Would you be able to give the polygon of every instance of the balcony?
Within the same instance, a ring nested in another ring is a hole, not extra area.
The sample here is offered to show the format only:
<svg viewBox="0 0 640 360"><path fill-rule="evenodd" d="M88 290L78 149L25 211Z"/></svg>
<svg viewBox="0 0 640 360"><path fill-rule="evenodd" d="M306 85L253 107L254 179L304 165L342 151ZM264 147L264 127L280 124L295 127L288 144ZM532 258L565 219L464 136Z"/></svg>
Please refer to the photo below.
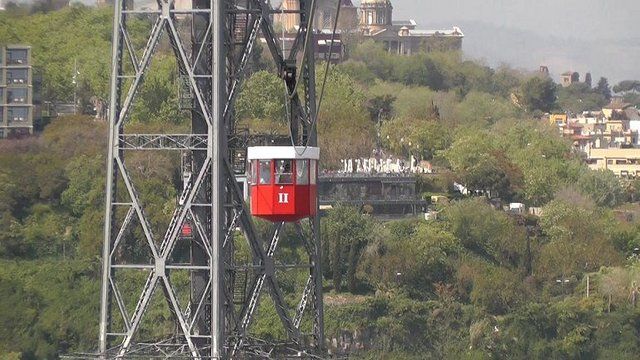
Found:
<svg viewBox="0 0 640 360"><path fill-rule="evenodd" d="M595 164L588 164L588 167L593 170L609 170L613 172L616 176L621 177L640 177L640 164L627 163L625 164L605 164L604 161L600 161Z"/></svg>
<svg viewBox="0 0 640 360"><path fill-rule="evenodd" d="M18 78L8 76L7 79L7 85L28 85L28 80L25 78L18 77Z"/></svg>
<svg viewBox="0 0 640 360"><path fill-rule="evenodd" d="M7 104L25 104L29 103L28 92L26 88L9 88L7 91L7 96L6 100Z"/></svg>
<svg viewBox="0 0 640 360"><path fill-rule="evenodd" d="M7 118L10 125L26 125L30 122L29 115L30 109L27 107L13 107L7 109Z"/></svg>
<svg viewBox="0 0 640 360"><path fill-rule="evenodd" d="M28 66L28 49L7 49L6 54L6 64L9 66L13 66L17 65Z"/></svg>
<svg viewBox="0 0 640 360"><path fill-rule="evenodd" d="M29 77L28 71L25 69L7 69L6 75L7 85L28 85L28 81Z"/></svg>

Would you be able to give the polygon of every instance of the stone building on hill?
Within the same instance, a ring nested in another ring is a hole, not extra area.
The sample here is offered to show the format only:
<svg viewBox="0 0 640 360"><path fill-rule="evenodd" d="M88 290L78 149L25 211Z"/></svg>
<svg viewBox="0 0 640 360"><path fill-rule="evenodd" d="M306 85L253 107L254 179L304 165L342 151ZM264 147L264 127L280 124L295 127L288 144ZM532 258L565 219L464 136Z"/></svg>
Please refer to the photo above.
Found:
<svg viewBox="0 0 640 360"><path fill-rule="evenodd" d="M447 30L418 30L415 20L393 20L393 6L390 0L362 0L360 7L360 29L364 36L384 44L384 48L389 52L404 55L408 55L419 52L446 51L461 50L464 35L458 26Z"/></svg>

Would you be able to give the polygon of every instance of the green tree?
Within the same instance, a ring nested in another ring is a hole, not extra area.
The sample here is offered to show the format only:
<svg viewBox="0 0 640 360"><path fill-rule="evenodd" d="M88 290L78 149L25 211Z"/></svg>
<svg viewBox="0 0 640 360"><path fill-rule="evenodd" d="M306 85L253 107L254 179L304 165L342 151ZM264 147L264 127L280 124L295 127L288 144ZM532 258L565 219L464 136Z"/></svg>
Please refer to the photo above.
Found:
<svg viewBox="0 0 640 360"><path fill-rule="evenodd" d="M6 43L23 43L32 45L32 58L34 67L42 72L42 85L41 94L43 98L52 101L72 101L75 88L71 80L75 61L81 74L77 78L77 83L88 91L77 93L81 98L95 96L106 99L108 93L110 58L110 40L112 23L111 12L108 8L96 9L76 3L57 11L45 13L40 12L29 15L18 16L7 14L0 14L0 36ZM133 41L137 46L146 33L136 31L141 29L132 26L129 30ZM53 33L50 29L57 29ZM51 46L54 42L56 47Z"/></svg>
<svg viewBox="0 0 640 360"><path fill-rule="evenodd" d="M77 217L81 217L89 207L99 208L104 196L104 182L102 177L95 175L103 173L104 164L104 160L100 155L93 158L85 156L80 156L68 164L65 170L69 179L69 185L61 195L62 204L68 209L70 213Z"/></svg>
<svg viewBox="0 0 640 360"><path fill-rule="evenodd" d="M366 106L372 121L376 122L388 119L392 116L394 110L393 108L393 104L396 99L394 96L387 94L386 95L376 96L368 100Z"/></svg>
<svg viewBox="0 0 640 360"><path fill-rule="evenodd" d="M557 131L551 127L540 123L534 120L507 120L496 123L492 128L497 147L505 154L519 172L521 180L515 190L517 199L533 206L541 206L553 199L554 195L565 182L576 182L583 165L572 153L568 142L558 136Z"/></svg>
<svg viewBox="0 0 640 360"><path fill-rule="evenodd" d="M323 99L320 105L318 117L316 125L318 130L319 143L322 148L322 160L326 168L339 167L340 159L364 157L370 155L375 143L375 125L369 118L366 103L367 99L363 90L353 78L346 74L341 72L336 68L332 68L329 73ZM324 69L318 69L317 76L319 84L324 77Z"/></svg>
<svg viewBox="0 0 640 360"><path fill-rule="evenodd" d="M463 184L471 190L488 191L509 198L513 192L518 189L520 181L520 172L502 150L496 147L494 138L486 132L476 131L460 136L444 154L452 169Z"/></svg>
<svg viewBox="0 0 640 360"><path fill-rule="evenodd" d="M462 246L493 263L506 267L516 268L523 264L526 248L525 233L522 228L518 227L514 220L503 212L494 210L481 199L473 199L459 202L447 208L444 213L445 219L453 235L461 242Z"/></svg>
<svg viewBox="0 0 640 360"><path fill-rule="evenodd" d="M456 123L460 126L469 126L479 128L484 128L502 119L514 118L517 114L517 110L512 103L505 99L498 96L480 92L472 91L455 107L455 115Z"/></svg>
<svg viewBox="0 0 640 360"><path fill-rule="evenodd" d="M372 85L376 81L377 77L365 62L361 61L355 61L351 59L337 65L338 71L342 72L348 75L358 82L362 84L368 85Z"/></svg>
<svg viewBox="0 0 640 360"><path fill-rule="evenodd" d="M585 79L584 83L590 88L592 88L592 76L589 72L585 74Z"/></svg>
<svg viewBox="0 0 640 360"><path fill-rule="evenodd" d="M246 80L238 97L236 104L236 113L239 119L256 119L264 121L277 122L282 122L286 123L285 104L285 98L286 94L283 80L279 79L275 74L265 71L259 71Z"/></svg>
<svg viewBox="0 0 640 360"><path fill-rule="evenodd" d="M549 112L556 107L556 102L557 98L556 91L556 86L550 78L543 78L535 76L522 83L520 90L523 103L529 111L534 112L536 111Z"/></svg>
<svg viewBox="0 0 640 360"><path fill-rule="evenodd" d="M325 259L326 267L333 282L334 289L339 292L345 288L352 292L356 291L358 287L356 272L364 249L372 239L375 231L372 219L367 215L362 214L355 208L344 206L338 206L331 210L323 222L322 234L325 247ZM346 285L342 286L345 281Z"/></svg>
<svg viewBox="0 0 640 360"><path fill-rule="evenodd" d="M504 268L492 266L487 266L480 269L480 273L475 278L473 282L473 289L470 295L472 302L485 309L492 314L500 315L508 313L523 305L527 299L527 294L521 276L517 273L511 270Z"/></svg>
<svg viewBox="0 0 640 360"><path fill-rule="evenodd" d="M491 77L491 81L493 82L491 94L495 94L500 95L505 98L507 98L518 89L522 80L523 75L519 72L506 66L499 66Z"/></svg>
<svg viewBox="0 0 640 360"><path fill-rule="evenodd" d="M187 120L186 113L181 112L179 108L179 90L177 72L177 65L173 56L158 56L152 63L148 70L143 83L140 87L133 106L133 111L131 115L132 120L141 123L172 124L178 124Z"/></svg>
<svg viewBox="0 0 640 360"><path fill-rule="evenodd" d="M577 184L581 191L591 197L598 206L615 207L624 201L625 195L619 179L610 170L599 170L595 171L586 169L585 170L580 177Z"/></svg>
<svg viewBox="0 0 640 360"><path fill-rule="evenodd" d="M613 87L613 91L616 93L627 92L640 92L640 81L636 80L624 80L619 83Z"/></svg>
<svg viewBox="0 0 640 360"><path fill-rule="evenodd" d="M560 200L554 200L544 207L540 223L541 228L548 238L548 242L543 245L540 251L540 259L536 262L538 266L536 272L541 278L550 279L567 278L598 269L602 266L610 266L620 264L623 256L617 251L613 240L615 223L611 216L599 209L584 209Z"/></svg>
<svg viewBox="0 0 640 360"><path fill-rule="evenodd" d="M611 89L609 84L607 78L603 77L601 77L598 82L597 86L596 87L596 91L603 96L608 102L611 98Z"/></svg>
<svg viewBox="0 0 640 360"><path fill-rule="evenodd" d="M589 111L598 110L608 103L604 96L585 83L574 83L567 87L561 87L558 91L558 105L563 110L575 113L580 113L584 111Z"/></svg>
<svg viewBox="0 0 640 360"><path fill-rule="evenodd" d="M444 90L445 87L444 80L441 70L431 58L425 54L419 54L407 57L399 56L392 57L394 73L391 80L397 81L407 85L416 85L428 87L433 90Z"/></svg>
<svg viewBox="0 0 640 360"><path fill-rule="evenodd" d="M359 273L375 288L383 291L399 287L405 289L414 298L418 299L427 296L434 296L436 283L452 283L455 271L455 259L462 249L458 240L450 233L437 224L424 224L418 225L398 222L386 224L382 236L377 237L382 241L371 243L365 251Z"/></svg>
<svg viewBox="0 0 640 360"><path fill-rule="evenodd" d="M350 55L351 60L365 63L370 71L377 77L383 80L391 80L394 69L393 56L383 49L382 44L370 40L368 40L358 44L353 50Z"/></svg>
<svg viewBox="0 0 640 360"><path fill-rule="evenodd" d="M435 155L444 150L450 145L452 135L449 127L441 122L433 120L419 120L411 118L396 118L383 123L381 130L381 135L386 145L393 153L401 155L407 158L414 156L415 158L428 160L432 159Z"/></svg>

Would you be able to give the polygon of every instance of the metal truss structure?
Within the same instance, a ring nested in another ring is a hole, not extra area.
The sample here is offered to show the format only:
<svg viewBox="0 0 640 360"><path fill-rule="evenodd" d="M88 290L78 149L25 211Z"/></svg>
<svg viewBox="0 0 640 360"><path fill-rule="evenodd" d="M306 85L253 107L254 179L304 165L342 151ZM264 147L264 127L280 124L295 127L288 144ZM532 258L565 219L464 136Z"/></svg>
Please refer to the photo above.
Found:
<svg viewBox="0 0 640 360"><path fill-rule="evenodd" d="M287 87L292 140L295 145L317 146L314 124L316 111L313 35L309 28L315 0L300 0L300 10L286 12L299 14L299 31L288 53L280 48L270 19L275 12L267 0L193 0L190 10L175 9L174 0L158 0L156 9L136 10L128 0L116 0L114 17L107 174L99 348L98 358L188 358L199 359L320 357L324 343L321 263L320 259L319 218L292 225L276 224L267 238L261 237L246 207L236 176L235 157L243 151L235 142L234 104L257 41L263 41L273 58L277 72ZM125 131L138 96L162 44L168 45L176 60L191 119L191 134L142 134ZM173 151L191 160L181 194L165 231L158 233L157 220L149 216L128 165L128 153ZM144 324L156 295L165 300L175 329L168 337L154 338L153 324L145 328ZM259 307L275 311L285 335L278 341L259 339L251 330ZM278 260L278 245L285 226L293 226L296 240L304 254L302 263L290 264ZM306 280L297 299L284 293L277 274L291 269L301 269ZM130 301L120 281L127 270L146 279ZM151 28L145 45L137 48L129 26L131 21L144 22ZM174 274L187 273L187 296L182 296ZM247 262L238 255L238 241L246 243ZM186 222L193 228L193 236L184 239L181 230ZM126 255L143 248L147 255L135 257ZM270 302L261 301L263 294L270 297Z"/></svg>

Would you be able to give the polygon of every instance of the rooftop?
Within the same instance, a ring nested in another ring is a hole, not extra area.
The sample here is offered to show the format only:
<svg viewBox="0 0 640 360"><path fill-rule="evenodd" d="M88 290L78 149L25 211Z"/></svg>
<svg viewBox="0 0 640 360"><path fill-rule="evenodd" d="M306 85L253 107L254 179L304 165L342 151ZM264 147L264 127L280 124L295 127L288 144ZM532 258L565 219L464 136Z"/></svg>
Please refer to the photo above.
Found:
<svg viewBox="0 0 640 360"><path fill-rule="evenodd" d="M400 20L392 21L392 25L395 26L416 26L417 24L415 20L411 19L409 20Z"/></svg>
<svg viewBox="0 0 640 360"><path fill-rule="evenodd" d="M621 110L627 109L627 108L631 107L631 104L620 101L612 100L609 104L604 107L604 109Z"/></svg>
<svg viewBox="0 0 640 360"><path fill-rule="evenodd" d="M429 30L410 30L410 35L415 36L448 36L463 37L464 35L460 28L454 26L452 29Z"/></svg>

